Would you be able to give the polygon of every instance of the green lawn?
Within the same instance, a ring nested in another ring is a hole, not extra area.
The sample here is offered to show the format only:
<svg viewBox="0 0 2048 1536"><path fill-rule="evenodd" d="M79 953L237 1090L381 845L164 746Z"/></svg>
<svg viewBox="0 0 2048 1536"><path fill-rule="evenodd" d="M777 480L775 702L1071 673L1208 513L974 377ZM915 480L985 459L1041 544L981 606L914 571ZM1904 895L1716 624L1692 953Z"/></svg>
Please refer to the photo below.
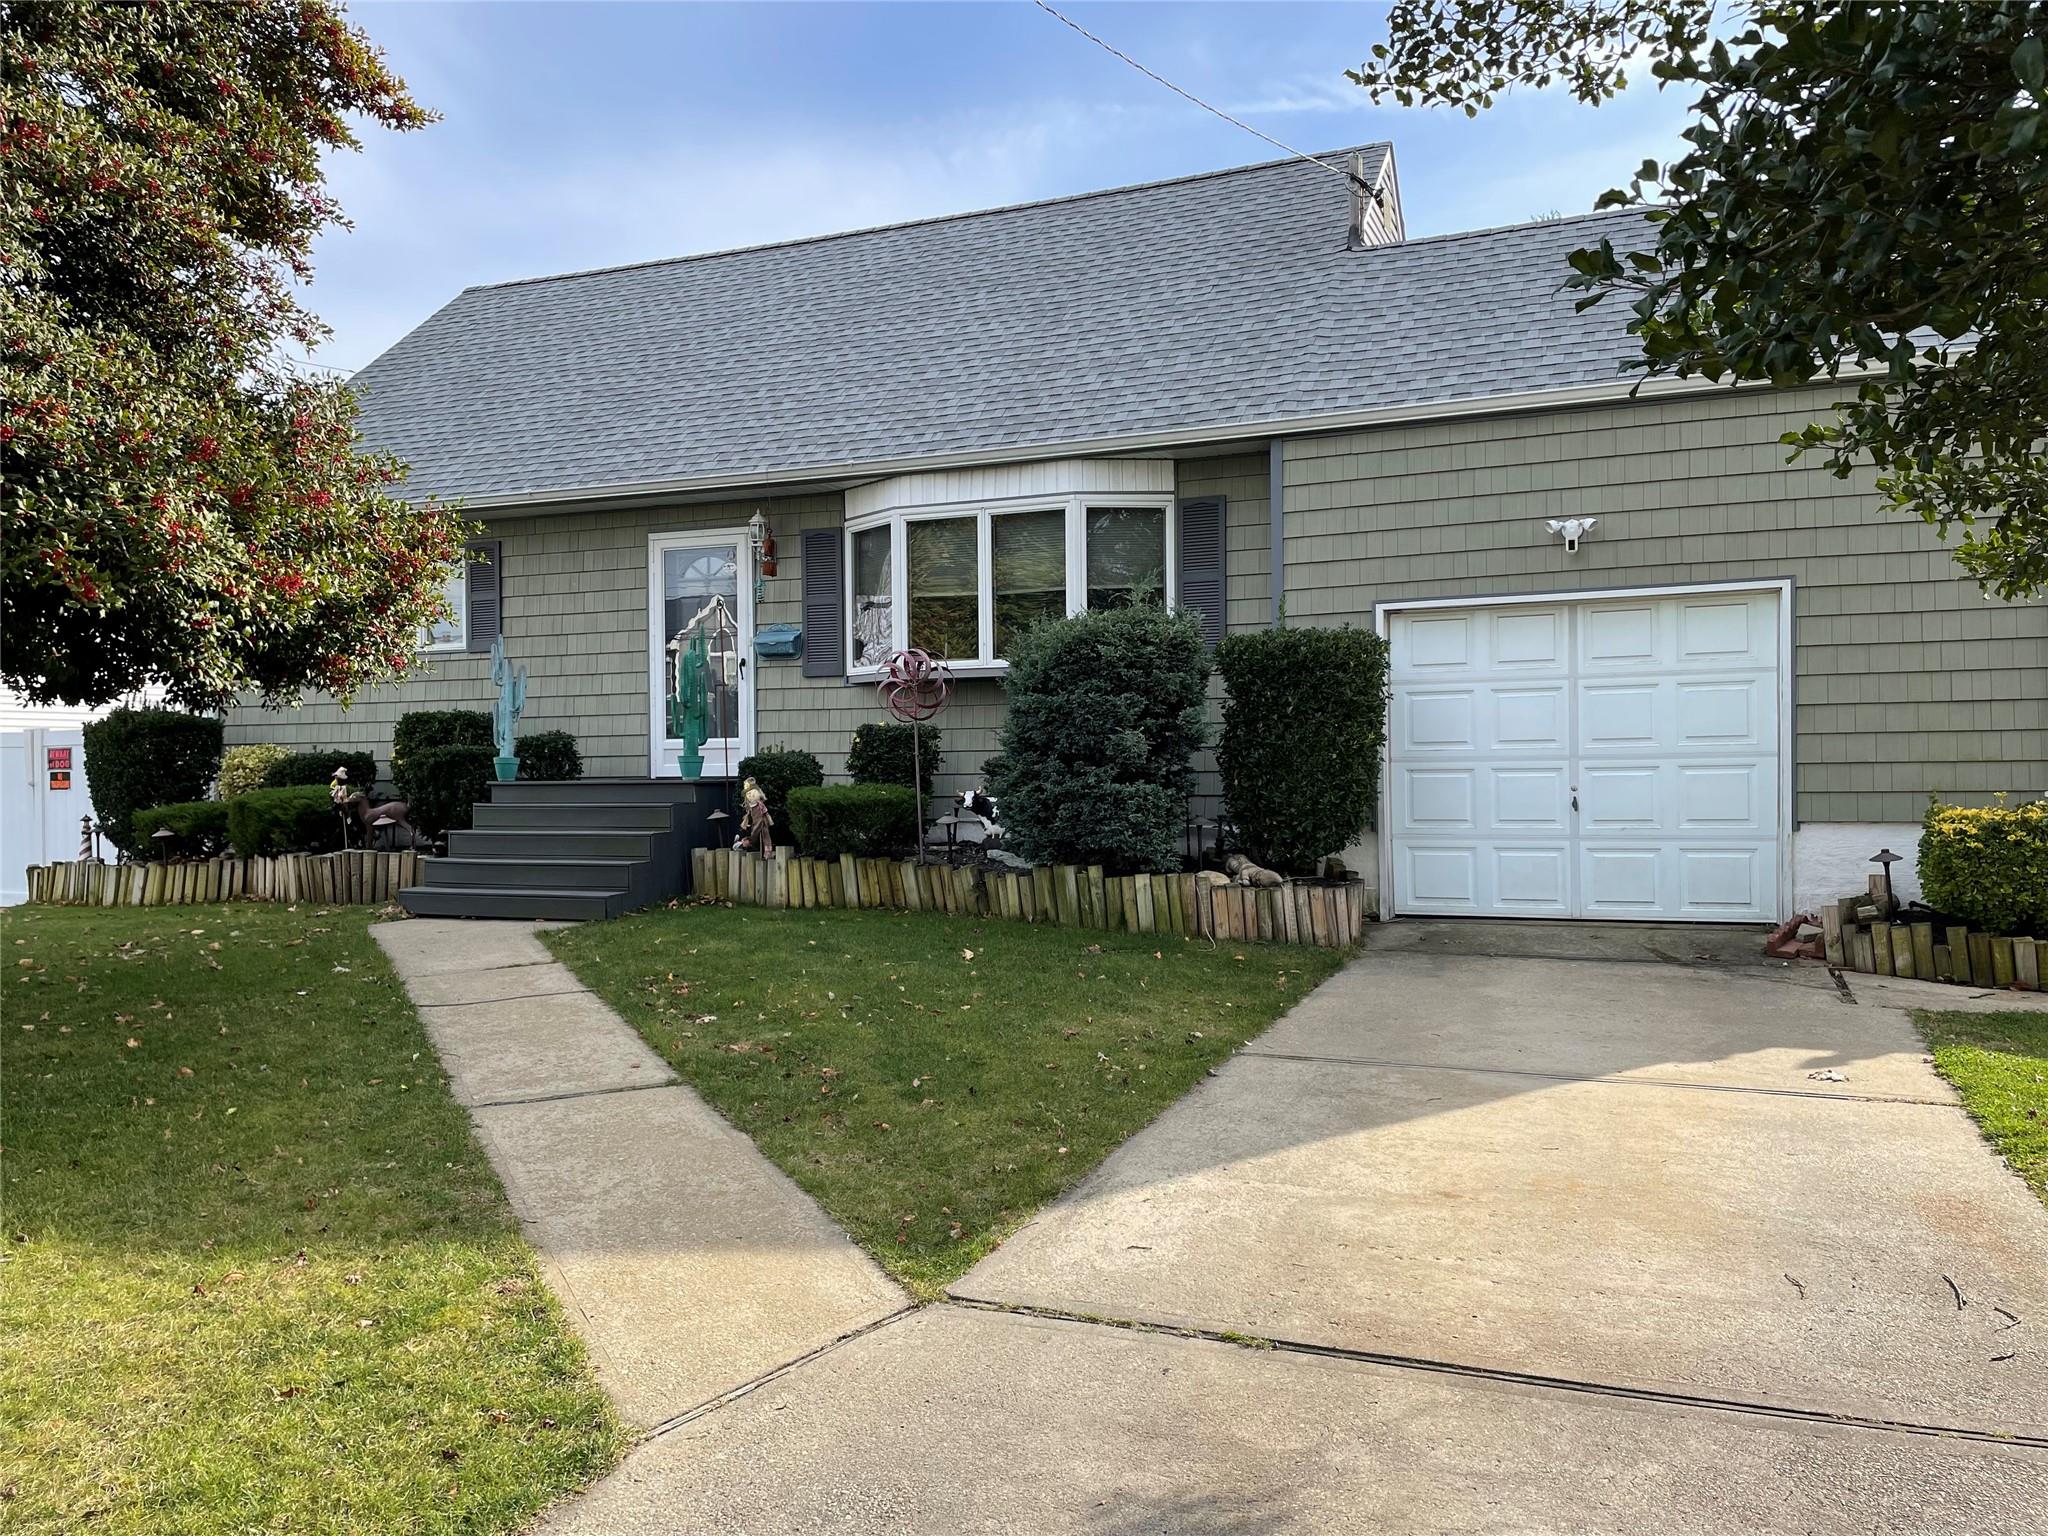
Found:
<svg viewBox="0 0 2048 1536"><path fill-rule="evenodd" d="M0 1526L11 1532L487 1532L504 1530L613 1463L623 1437L514 1226L502 1192L443 1082L419 1023L356 911L292 910L246 905L140 910L22 909L6 914L0 1002L0 1175Z"/></svg>
<svg viewBox="0 0 2048 1536"><path fill-rule="evenodd" d="M2011 1012L1922 1012L1915 1016L1932 1049L1937 1070L1957 1088L1967 1110L1988 1139L2033 1191L2048 1204L2048 1011Z"/></svg>
<svg viewBox="0 0 2048 1536"><path fill-rule="evenodd" d="M549 946L918 1297L929 1299L1340 964L1328 951L1086 932L997 921L852 910L776 911L698 905L547 933Z"/></svg>

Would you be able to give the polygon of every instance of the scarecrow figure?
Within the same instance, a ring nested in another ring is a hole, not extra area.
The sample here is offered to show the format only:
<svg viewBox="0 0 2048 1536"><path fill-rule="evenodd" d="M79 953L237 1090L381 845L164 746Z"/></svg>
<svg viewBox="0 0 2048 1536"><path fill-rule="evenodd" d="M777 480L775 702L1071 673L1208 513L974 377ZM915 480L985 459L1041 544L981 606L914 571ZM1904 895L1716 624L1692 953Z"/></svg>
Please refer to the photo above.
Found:
<svg viewBox="0 0 2048 1536"><path fill-rule="evenodd" d="M740 820L739 834L735 841L734 848L751 850L766 857L774 854L772 834L773 821L764 793L751 776L743 781L741 798L743 807Z"/></svg>

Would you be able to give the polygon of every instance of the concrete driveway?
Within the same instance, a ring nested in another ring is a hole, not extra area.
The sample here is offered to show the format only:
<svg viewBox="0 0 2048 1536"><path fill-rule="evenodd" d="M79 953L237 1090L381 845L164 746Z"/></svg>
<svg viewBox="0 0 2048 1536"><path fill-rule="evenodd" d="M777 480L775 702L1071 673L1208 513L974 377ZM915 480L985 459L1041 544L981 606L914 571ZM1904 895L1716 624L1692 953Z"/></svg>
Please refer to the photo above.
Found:
<svg viewBox="0 0 2048 1536"><path fill-rule="evenodd" d="M2037 1532L2048 1528L2048 1215L1989 1151L1926 1062L1904 1007L1962 1001L1958 990L1754 964L1754 939L1683 930L1577 930L1402 924L955 1286L956 1301L885 1324L685 1421L549 1527L564 1532L919 1530L1126 1532L1380 1531Z"/></svg>

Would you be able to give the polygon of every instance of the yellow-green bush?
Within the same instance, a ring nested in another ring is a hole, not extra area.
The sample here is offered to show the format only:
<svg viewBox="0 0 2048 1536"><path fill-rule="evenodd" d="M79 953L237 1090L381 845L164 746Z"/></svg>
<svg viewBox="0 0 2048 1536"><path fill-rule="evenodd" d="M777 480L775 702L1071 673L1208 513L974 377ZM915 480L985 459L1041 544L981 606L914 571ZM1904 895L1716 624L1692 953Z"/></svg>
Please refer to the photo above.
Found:
<svg viewBox="0 0 2048 1536"><path fill-rule="evenodd" d="M2048 800L1966 808L1931 802L1925 817L1918 856L1918 873L1926 902L1944 913L1995 934L2048 937Z"/></svg>
<svg viewBox="0 0 2048 1536"><path fill-rule="evenodd" d="M266 787L266 776L272 767L289 755L287 747L277 743L259 743L229 747L224 751L218 777L218 797L223 801L253 790Z"/></svg>

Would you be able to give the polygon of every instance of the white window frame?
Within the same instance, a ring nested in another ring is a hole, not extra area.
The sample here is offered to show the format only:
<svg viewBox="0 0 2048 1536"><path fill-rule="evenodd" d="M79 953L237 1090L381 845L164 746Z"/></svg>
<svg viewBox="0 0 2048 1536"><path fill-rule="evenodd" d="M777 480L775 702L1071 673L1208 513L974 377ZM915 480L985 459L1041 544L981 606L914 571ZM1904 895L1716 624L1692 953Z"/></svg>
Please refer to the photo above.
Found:
<svg viewBox="0 0 2048 1536"><path fill-rule="evenodd" d="M907 560L907 527L914 522L972 517L976 520L979 615L979 654L974 658L948 658L949 669L958 677L999 676L1009 671L1009 662L995 655L991 519L1008 514L1059 510L1065 515L1066 612L1070 616L1086 611L1087 599L1086 513L1089 507L1154 509L1164 513L1165 602L1169 610L1177 609L1178 521L1174 494L1105 490L1045 496L1021 496L892 509L848 518L844 529L844 584L842 618L849 679L864 680L880 677L882 668L855 664L858 648L852 625L856 606L854 536L881 526L890 529L891 648L898 651L908 645L909 603Z"/></svg>
<svg viewBox="0 0 2048 1536"><path fill-rule="evenodd" d="M467 586L471 554L466 547L458 556L451 573L443 582L444 591L460 586L460 605L455 635L451 638L435 639L430 628L422 627L416 649L420 655L443 655L467 652L468 640L469 596Z"/></svg>

